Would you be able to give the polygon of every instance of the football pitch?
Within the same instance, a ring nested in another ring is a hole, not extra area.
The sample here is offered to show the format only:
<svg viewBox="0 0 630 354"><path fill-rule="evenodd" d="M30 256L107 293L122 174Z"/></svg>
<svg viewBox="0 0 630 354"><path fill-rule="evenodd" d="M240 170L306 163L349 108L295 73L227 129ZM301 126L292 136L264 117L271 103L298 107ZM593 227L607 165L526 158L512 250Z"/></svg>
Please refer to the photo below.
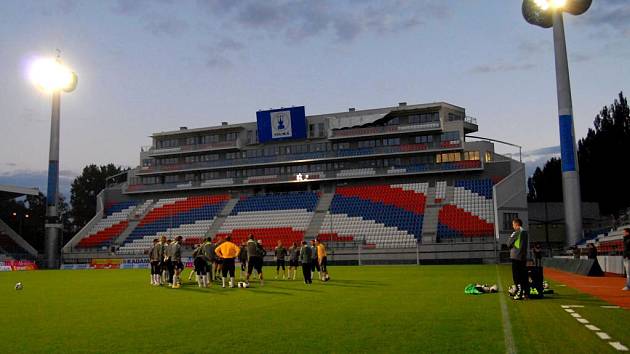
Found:
<svg viewBox="0 0 630 354"><path fill-rule="evenodd" d="M437 353L612 353L618 351L608 343L614 341L630 346L630 313L625 309L600 307L607 303L551 281L556 294L541 300L513 301L505 294L465 295L463 290L468 283L481 282L493 284L500 278L504 290L511 284L511 267L490 265L461 265L455 266L391 266L329 267L331 279L327 284L317 280L309 287L301 281L272 280L275 268L265 267L267 279L263 288L254 280L250 289L223 289L215 283L210 289L199 289L194 283L187 284L188 268L181 290L149 286L149 270L40 271L0 273L0 341L3 353L42 352L165 353L220 352L241 353L339 353L356 352L371 353L418 352ZM576 318L583 318L600 331L590 330ZM15 291L14 286L17 281L24 283L23 291ZM601 340L597 332L607 334L611 339ZM566 311L561 305L575 306Z"/></svg>

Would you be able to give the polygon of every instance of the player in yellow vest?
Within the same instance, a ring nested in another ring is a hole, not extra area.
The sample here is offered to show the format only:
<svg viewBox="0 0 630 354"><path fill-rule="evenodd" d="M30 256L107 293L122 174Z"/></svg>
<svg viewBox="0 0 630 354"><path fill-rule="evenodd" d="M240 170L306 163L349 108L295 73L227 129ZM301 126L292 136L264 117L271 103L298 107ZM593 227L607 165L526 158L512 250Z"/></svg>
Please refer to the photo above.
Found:
<svg viewBox="0 0 630 354"><path fill-rule="evenodd" d="M320 276L322 281L327 281L329 280L329 276L327 270L327 257L326 246L318 240L316 240L317 250L317 256L320 268Z"/></svg>

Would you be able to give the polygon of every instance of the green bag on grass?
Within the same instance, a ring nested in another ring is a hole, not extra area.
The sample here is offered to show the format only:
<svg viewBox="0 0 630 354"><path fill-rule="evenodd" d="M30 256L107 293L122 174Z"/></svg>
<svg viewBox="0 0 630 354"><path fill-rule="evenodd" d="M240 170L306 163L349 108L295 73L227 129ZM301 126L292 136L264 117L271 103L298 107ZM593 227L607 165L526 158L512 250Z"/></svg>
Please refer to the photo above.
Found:
<svg viewBox="0 0 630 354"><path fill-rule="evenodd" d="M482 294L476 287L475 284L469 284L465 287L465 291L464 289L465 294L475 295Z"/></svg>

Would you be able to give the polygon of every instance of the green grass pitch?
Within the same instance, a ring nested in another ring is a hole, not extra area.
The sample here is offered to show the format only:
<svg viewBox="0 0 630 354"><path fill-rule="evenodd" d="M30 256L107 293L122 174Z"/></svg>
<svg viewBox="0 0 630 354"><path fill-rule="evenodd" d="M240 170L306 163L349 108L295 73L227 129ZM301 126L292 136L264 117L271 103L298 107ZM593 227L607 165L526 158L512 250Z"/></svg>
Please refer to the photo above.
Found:
<svg viewBox="0 0 630 354"><path fill-rule="evenodd" d="M0 273L0 353L37 352L165 353L219 352L243 353L344 353L353 352L376 353L506 353L506 343L500 297L505 298L514 347L518 353L598 353L617 352L605 341L600 339L561 308L565 304L585 306L576 310L616 341L630 346L630 314L624 309L603 309L604 302L551 282L557 294L550 299L513 302L506 294L464 295L465 284L478 282L496 283L501 276L503 288L507 288L511 279L509 266L481 265L456 266L390 266L330 267L331 281L324 284L316 280L309 288L300 281L268 280L262 289L255 281L250 289L222 289L215 284L209 289L200 289L191 283L177 289L150 287L148 270L47 271ZM22 291L14 291L14 284L19 281L25 285ZM270 279L275 268L266 267L266 275Z"/></svg>

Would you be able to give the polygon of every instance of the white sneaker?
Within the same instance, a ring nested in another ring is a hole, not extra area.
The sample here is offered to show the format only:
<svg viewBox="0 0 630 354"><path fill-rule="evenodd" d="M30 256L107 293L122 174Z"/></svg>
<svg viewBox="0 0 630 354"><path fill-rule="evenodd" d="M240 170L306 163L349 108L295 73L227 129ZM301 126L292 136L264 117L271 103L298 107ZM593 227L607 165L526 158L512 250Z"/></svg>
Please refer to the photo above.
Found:
<svg viewBox="0 0 630 354"><path fill-rule="evenodd" d="M622 288L623 291L629 291L630 289L630 288L626 286L627 287Z"/></svg>

